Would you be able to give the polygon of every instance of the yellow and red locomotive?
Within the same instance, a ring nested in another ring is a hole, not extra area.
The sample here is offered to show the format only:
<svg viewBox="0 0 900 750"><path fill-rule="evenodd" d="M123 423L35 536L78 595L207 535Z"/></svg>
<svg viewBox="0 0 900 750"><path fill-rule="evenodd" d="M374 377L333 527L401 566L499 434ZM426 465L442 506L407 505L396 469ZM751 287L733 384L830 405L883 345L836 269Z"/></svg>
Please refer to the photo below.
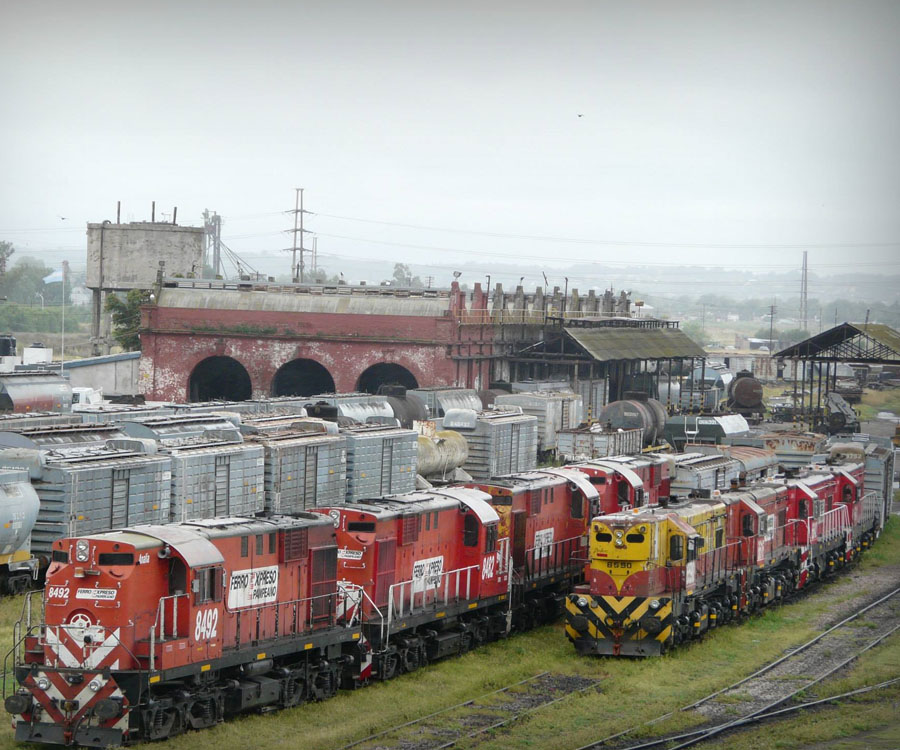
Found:
<svg viewBox="0 0 900 750"><path fill-rule="evenodd" d="M683 641L702 636L708 629L779 600L852 559L877 536L884 521L875 494L864 494L862 464L836 460L779 475L768 481L647 509L637 508L593 518L589 534L590 560L586 583L576 587L566 602L566 634L581 654L644 656L658 654Z"/></svg>

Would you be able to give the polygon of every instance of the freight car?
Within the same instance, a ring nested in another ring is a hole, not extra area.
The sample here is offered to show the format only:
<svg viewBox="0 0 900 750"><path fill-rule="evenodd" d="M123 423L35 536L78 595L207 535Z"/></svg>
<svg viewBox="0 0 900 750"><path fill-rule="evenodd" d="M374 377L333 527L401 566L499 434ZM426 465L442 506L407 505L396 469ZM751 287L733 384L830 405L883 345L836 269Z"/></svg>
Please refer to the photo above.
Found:
<svg viewBox="0 0 900 750"><path fill-rule="evenodd" d="M26 413L35 411L56 412L66 413L71 411L72 401L72 389L68 379L55 372L39 370L24 370L0 374L0 412Z"/></svg>
<svg viewBox="0 0 900 750"><path fill-rule="evenodd" d="M580 654L641 656L659 654L681 642L701 637L707 630L776 602L851 561L877 537L884 522L883 505L875 493L864 493L863 464L834 458L830 462L796 470L748 487L716 494L709 498L667 503L667 507L602 515L591 521L588 581L567 597L566 634Z"/></svg>
<svg viewBox="0 0 900 750"><path fill-rule="evenodd" d="M757 422L761 420L765 412L765 406L763 400L763 386L748 370L742 370L736 374L733 380L728 384L726 408L747 418Z"/></svg>
<svg viewBox="0 0 900 750"><path fill-rule="evenodd" d="M38 574L38 560L31 555L31 533L37 519L39 506L39 497L30 483L27 471L4 468L0 470L0 511L5 521L0 531L0 590L7 593L19 593L29 587Z"/></svg>
<svg viewBox="0 0 900 750"><path fill-rule="evenodd" d="M638 393L632 393L633 398L609 403L602 410L596 419L599 423L612 429L643 429L644 445L655 445L658 441L663 439L666 421L666 409L659 401Z"/></svg>

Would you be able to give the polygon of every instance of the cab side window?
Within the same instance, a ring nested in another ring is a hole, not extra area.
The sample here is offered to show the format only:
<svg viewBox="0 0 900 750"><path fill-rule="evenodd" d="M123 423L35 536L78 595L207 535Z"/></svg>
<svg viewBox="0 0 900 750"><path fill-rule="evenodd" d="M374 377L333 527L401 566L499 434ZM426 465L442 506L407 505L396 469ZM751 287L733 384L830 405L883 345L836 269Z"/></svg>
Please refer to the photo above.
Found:
<svg viewBox="0 0 900 750"><path fill-rule="evenodd" d="M746 537L750 537L754 535L753 528L753 518L751 514L747 514L742 517L742 536Z"/></svg>
<svg viewBox="0 0 900 750"><path fill-rule="evenodd" d="M223 568L218 566L200 569L195 571L194 576L193 588L194 594L194 604L199 605L211 601L220 601L222 597L221 593L222 589L223 573Z"/></svg>
<svg viewBox="0 0 900 750"><path fill-rule="evenodd" d="M495 551L497 543L498 533L498 528L497 524L492 524L486 527L485 553L489 553Z"/></svg>
<svg viewBox="0 0 900 750"><path fill-rule="evenodd" d="M478 544L478 519L473 515L469 514L465 516L464 523L464 529L463 542L465 547L476 547Z"/></svg>
<svg viewBox="0 0 900 750"><path fill-rule="evenodd" d="M684 538L679 535L670 537L670 547L669 554L670 560L674 562L681 561L684 555Z"/></svg>
<svg viewBox="0 0 900 750"><path fill-rule="evenodd" d="M570 514L572 519L580 519L584 517L584 507L583 498L580 492L576 490L571 490L571 497Z"/></svg>

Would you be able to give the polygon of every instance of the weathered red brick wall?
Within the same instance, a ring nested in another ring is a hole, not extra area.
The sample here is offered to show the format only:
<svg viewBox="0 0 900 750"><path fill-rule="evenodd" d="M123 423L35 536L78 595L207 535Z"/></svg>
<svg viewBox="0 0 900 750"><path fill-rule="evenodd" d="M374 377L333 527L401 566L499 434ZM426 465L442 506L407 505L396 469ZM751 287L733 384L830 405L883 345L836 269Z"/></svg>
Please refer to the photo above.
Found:
<svg viewBox="0 0 900 750"><path fill-rule="evenodd" d="M271 395L274 376L281 366L298 358L317 361L329 371L339 392L355 391L360 374L376 363L394 363L409 369L420 385L456 385L487 388L488 366L483 356L491 354L491 326L460 326L452 313L441 317L315 313L292 313L264 310L215 310L150 306L143 309L140 389L149 399L183 401L189 398L189 380L194 368L209 356L228 356L238 361L249 373L254 398ZM462 361L457 357L477 355L477 360Z"/></svg>

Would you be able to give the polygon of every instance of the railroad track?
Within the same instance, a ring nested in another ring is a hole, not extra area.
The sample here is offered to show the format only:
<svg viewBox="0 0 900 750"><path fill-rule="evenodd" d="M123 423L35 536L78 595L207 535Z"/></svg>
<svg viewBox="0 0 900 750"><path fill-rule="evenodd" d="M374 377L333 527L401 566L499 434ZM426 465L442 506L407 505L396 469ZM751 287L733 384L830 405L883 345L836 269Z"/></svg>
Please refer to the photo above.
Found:
<svg viewBox="0 0 900 750"><path fill-rule="evenodd" d="M836 696L779 710L782 705L818 684L900 629L900 588L896 588L750 675L685 706L638 725L577 748L577 750L597 750L615 745L626 750L640 750L666 745L672 750L689 747L728 731L754 722L846 696ZM682 712L694 712L706 721L704 728L626 745L622 741L637 730L660 723ZM864 691L881 688L897 681L893 680L859 690ZM866 614L867 621L860 620ZM740 715L733 717L735 710Z"/></svg>
<svg viewBox="0 0 900 750"><path fill-rule="evenodd" d="M509 724L537 710L554 704L572 695L596 688L598 680L551 674L545 671L469 700L452 705L432 713L369 735L341 747L340 750L371 750L396 746L409 750L447 750L463 740L476 737ZM507 699L497 701L498 696Z"/></svg>

